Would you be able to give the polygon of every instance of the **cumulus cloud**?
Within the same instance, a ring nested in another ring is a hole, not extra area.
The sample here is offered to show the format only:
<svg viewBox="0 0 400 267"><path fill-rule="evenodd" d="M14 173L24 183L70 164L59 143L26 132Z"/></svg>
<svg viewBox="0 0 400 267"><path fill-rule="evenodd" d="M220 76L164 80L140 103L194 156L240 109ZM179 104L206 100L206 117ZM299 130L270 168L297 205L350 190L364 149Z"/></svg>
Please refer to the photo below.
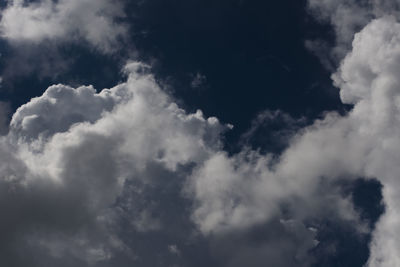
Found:
<svg viewBox="0 0 400 267"><path fill-rule="evenodd" d="M384 186L384 197L387 207L386 214L382 217L374 234L374 240L372 245L369 266L395 266L400 264L400 259L395 251L399 249L400 245L395 238L395 234L400 226L398 218L398 195L395 188L399 187L397 159L399 155L399 143L397 139L399 132L399 94L400 82L397 72L400 61L400 25L392 16L373 21L359 33L355 36L352 52L347 55L339 71L335 76L335 81L342 88L341 95L344 102L355 104L353 115L360 123L360 130L365 135L373 137L372 145L369 152L364 155L366 160L365 173L379 177Z"/></svg>
<svg viewBox="0 0 400 267"><path fill-rule="evenodd" d="M351 48L351 44L355 34L363 28L373 19L380 18L387 15L399 16L400 7L398 1L392 0L363 0L359 1L355 0L307 0L309 11L319 20L332 24L335 35L334 44L329 44L323 40L308 40L305 45L314 52L329 69L333 70L344 57Z"/></svg>
<svg viewBox="0 0 400 267"><path fill-rule="evenodd" d="M0 147L1 166L0 211L8 216L0 223L2 260L6 266L41 266L63 262L64 266L88 265L123 266L135 262L143 266L165 266L164 262L188 264L187 253L196 241L202 240L209 245L217 266L257 266L263 263L279 266L310 266L318 260L313 252L319 248L320 222L328 220L347 224L358 236L371 232L370 224L362 219L350 196L343 193L339 183L345 179L378 178L384 186L383 193L387 210L375 230L369 266L395 266L400 264L397 252L400 246L394 238L399 226L397 201L399 146L399 79L396 71L400 63L400 26L393 17L385 17L369 23L354 39L352 51L346 57L334 78L343 102L354 106L345 117L332 112L299 131L296 121L280 113L263 112L248 133L256 131L259 126L281 116L295 128L285 140L286 148L278 155L243 148L241 152L231 155L222 149L220 134L227 128L215 118L205 118L200 111L190 114L179 108L170 96L163 91L145 65L133 62L125 66L128 81L99 92L89 85L75 88L60 84L49 87L43 95L20 107L11 118L9 133L1 138ZM149 242L153 247L157 242L160 258L149 256ZM179 248L179 257L170 248Z"/></svg>
<svg viewBox="0 0 400 267"><path fill-rule="evenodd" d="M366 144L367 150L359 156L364 162L363 172L368 176L374 176L379 178L384 187L384 198L386 206L386 212L378 224L371 247L371 255L367 266L396 266L400 264L400 259L397 252L400 246L395 237L399 227L398 210L398 195L395 188L399 187L398 176L398 169L399 143L397 137L399 133L399 107L398 103L400 83L398 76L400 45L400 27L397 20L400 8L398 1L310 1L309 3L311 7L320 12L319 15L328 20L334 25L339 43L353 44L350 52L343 46L341 56L345 56L337 72L332 76L336 86L341 87L340 94L343 103L355 105L349 117L353 125L359 124L357 134L360 140L354 140L352 146L364 140L368 140ZM356 134L351 131L346 136Z"/></svg>
<svg viewBox="0 0 400 267"><path fill-rule="evenodd" d="M374 233L369 266L398 266L400 262L397 252L400 246L395 237L400 227L397 186L399 151L399 95L400 81L397 74L400 62L400 27L395 18L383 14L396 14L397 3L393 1L319 1L309 0L309 6L321 20L326 20L334 25L337 37L333 55L344 60L333 77L343 102L354 106L345 116L330 112L310 125L302 119L296 120L281 112L262 112L242 138L245 145L239 153L231 155L222 149L220 134L229 127L220 123L217 118L205 118L200 110L190 115L177 106L171 97L161 89L146 65L133 62L125 66L127 81L99 92L91 86L72 87L61 84L50 86L43 94L17 109L9 124L6 119L1 119L0 156L0 212L7 215L0 222L0 264L7 266L130 266L134 263L143 266L185 265L190 266L259 266L267 263L272 266L310 266L319 262L314 252L322 247L319 233L323 230L322 221L346 224L356 236L368 234L373 226L363 220L349 195L343 192L340 181L362 177L377 178L384 185L383 194L387 208ZM10 1L3 11L0 26L2 37L21 47L27 43L40 46L47 42L84 42L104 53L113 53L126 33L126 27L116 21L124 16L120 3L105 1L55 1L45 0L29 2ZM249 139L263 134L263 127L270 131L276 121L283 123L272 138L279 151L251 149L247 144ZM209 251L215 262L205 264L193 257L192 249ZM197 87L206 80L200 74L195 77L192 87ZM7 115L8 105L0 104L0 111ZM328 253L334 253L337 249L333 244ZM354 33L362 29L353 39Z"/></svg>
<svg viewBox="0 0 400 267"><path fill-rule="evenodd" d="M383 191L386 208L386 212L380 220L374 233L374 238L371 245L371 254L367 266L395 266L400 265L400 259L397 252L400 246L395 237L400 225L398 215L399 211L398 202L399 197L395 189L399 186L398 177L398 169L399 143L397 139L399 132L398 106L399 90L400 86L398 77L400 45L400 28L398 20L400 9L399 2L390 0L347 1L320 1L308 0L309 5L313 13L323 20L330 22L334 27L336 34L336 46L332 51L338 61L344 58L338 70L333 76L336 86L341 88L340 95L343 102L354 105L353 110L349 116L354 125L359 124L357 134L360 138L351 145L368 140L365 153L358 156L364 160L363 172L368 176L374 176L379 178L384 187ZM346 136L356 134L351 131Z"/></svg>
<svg viewBox="0 0 400 267"><path fill-rule="evenodd" d="M321 181L336 181L343 177L377 177L383 185L383 195L387 211L380 220L374 233L368 266L400 266L400 259L397 252L400 248L400 243L395 238L400 226L397 188L399 187L398 172L399 150L399 93L400 83L398 72L400 61L400 25L393 16L385 16L371 22L354 37L351 52L347 54L339 69L333 76L335 83L340 89L340 95L343 102L354 106L346 116L330 113L310 126L303 129L291 141L288 147L277 161L252 151L244 151L234 156L229 156L225 153L217 153L196 170L188 186L196 197L196 208L193 214L193 218L205 234L211 234L243 229L247 229L252 225L283 217L282 210L293 209L289 217L297 222L316 215L322 219L324 211L336 205L341 217L354 220L349 203L334 194L315 197L316 192L324 191ZM334 193L334 188L328 188L326 192ZM359 232L367 230L360 225ZM306 201L318 199L319 203Z"/></svg>
<svg viewBox="0 0 400 267"><path fill-rule="evenodd" d="M49 87L43 94L17 109L11 120L8 133L0 139L1 212L9 215L0 222L2 264L9 266L41 266L45 265L76 266L128 266L133 263L143 266L163 266L167 263L195 266L209 265L222 266L259 266L261 262L282 266L308 266L317 261L311 250L318 249L319 222L326 220L351 224L352 231L361 235L368 233L369 227L359 217L349 196L344 195L337 183L340 179L367 174L364 170L363 155L371 149L369 139L360 138L357 120L332 114L299 132L290 142L288 147L278 158L246 148L238 154L230 155L222 149L220 134L230 126L224 126L215 118L205 118L200 111L190 114L179 108L159 86L146 65L134 62L127 65L124 70L128 77L127 81L97 93L91 85L74 88L60 84ZM213 263L197 260L193 255L193 250L217 261Z"/></svg>
<svg viewBox="0 0 400 267"><path fill-rule="evenodd" d="M178 108L166 94L162 92L150 74L137 74L138 69L146 68L139 64L133 63L125 67L129 77L127 82L98 93L91 87L82 87L75 89L62 85L52 86L40 97L34 99L18 109L11 120L9 134L1 139L1 201L1 211L8 216L1 221L2 243L2 264L9 266L39 266L61 262L67 266L84 266L111 260L115 253L123 253L131 258L135 256L117 234L120 226L115 223L120 216L132 213L139 216L134 218L132 225L138 225L138 219L144 224L138 231L149 231L162 227L158 222L150 226L149 222L157 220L151 213L151 208L140 210L140 203L130 204L129 199L118 200L123 194L139 199L148 184L158 177L168 179L167 174L177 172L182 166L204 160L212 150L219 146L218 136L224 128L215 118L204 119L200 111L191 115ZM137 186L125 187L127 181L136 181Z"/></svg>

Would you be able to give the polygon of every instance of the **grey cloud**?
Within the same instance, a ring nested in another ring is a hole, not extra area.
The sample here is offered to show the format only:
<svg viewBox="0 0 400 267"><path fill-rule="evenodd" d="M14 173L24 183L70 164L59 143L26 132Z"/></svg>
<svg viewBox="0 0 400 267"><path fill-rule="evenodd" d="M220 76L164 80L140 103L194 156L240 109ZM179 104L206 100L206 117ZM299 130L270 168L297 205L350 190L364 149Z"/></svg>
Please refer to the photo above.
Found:
<svg viewBox="0 0 400 267"><path fill-rule="evenodd" d="M291 220L278 220L276 219L269 222L254 226L244 230L227 233L223 235L212 237L212 245L213 251L220 260L220 266L226 266L237 267L245 265L251 267L262 266L266 264L273 266L311 266L314 260L309 251L315 247L316 243L315 236L315 232L308 229L300 222Z"/></svg>
<svg viewBox="0 0 400 267"><path fill-rule="evenodd" d="M64 266L103 264L112 261L114 255L121 254L132 262L136 256L117 233L120 227L116 222L121 214L118 199L125 194L133 195L134 191L124 193L124 186L130 179L152 184L153 176L163 178L180 170L180 166L201 160L218 147L219 134L224 129L215 118L204 119L201 113L187 114L176 106L168 96L160 90L151 74L135 73L141 68L139 64L133 63L126 68L129 75L127 82L98 93L92 87L82 87L75 89L62 85L52 86L44 94L17 110L12 119L10 133L1 139L2 157L1 172L2 180L0 189L3 193L0 209L9 215L1 221L1 231L4 235L2 264L9 266L24 266L28 261L32 267L67 260ZM151 218L151 207L139 206L139 202L124 206L126 214L143 214L147 216L132 217L132 230L137 231L138 220L159 220L158 216ZM142 232L155 230L163 226L161 221L157 226L138 229ZM137 191L138 200L147 192ZM153 168L145 167L153 162ZM158 165L158 173L152 170ZM19 257L24 252L24 258Z"/></svg>
<svg viewBox="0 0 400 267"><path fill-rule="evenodd" d="M25 42L19 42L17 43L9 43L11 44L9 53L2 56L2 59L4 68L2 72L4 86L3 88L11 87L13 79L29 76L34 74L40 79L48 77L55 79L61 74L66 72L71 66L73 64L74 58L70 56L66 56L61 53L59 47L53 43L49 42L43 42L34 44Z"/></svg>
<svg viewBox="0 0 400 267"><path fill-rule="evenodd" d="M9 123L9 116L11 112L11 108L9 103L7 102L0 101L0 135L3 135L8 133ZM1 78L0 81L1 83Z"/></svg>

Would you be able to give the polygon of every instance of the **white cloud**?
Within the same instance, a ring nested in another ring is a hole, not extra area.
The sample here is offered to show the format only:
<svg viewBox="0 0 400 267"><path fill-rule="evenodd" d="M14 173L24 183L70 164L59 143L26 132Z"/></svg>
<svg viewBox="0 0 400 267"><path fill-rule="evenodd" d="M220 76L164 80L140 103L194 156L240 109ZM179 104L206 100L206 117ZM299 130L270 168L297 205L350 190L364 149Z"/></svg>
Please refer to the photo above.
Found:
<svg viewBox="0 0 400 267"><path fill-rule="evenodd" d="M44 260L53 264L59 259L71 258L65 266L92 264L99 262L112 262L114 256L123 253L135 259L135 250L121 237L119 221L127 220L130 233L158 233L179 227L189 214L177 212L188 209L192 219L204 237L227 250L214 249L228 266L242 266L247 260L252 259L248 266L259 266L259 262L268 262L277 266L307 266L314 262L308 251L318 245L318 226L311 231L306 222L314 219L335 218L349 222L361 233L369 230L354 210L350 199L344 198L335 182L341 179L363 177L377 177L384 185L384 197L388 209L374 234L370 266L375 266L379 259L381 266L396 266L399 259L391 253L400 247L393 238L399 226L397 220L396 194L399 153L399 79L396 74L400 60L400 25L392 18L383 18L368 25L355 39L352 52L347 56L335 77L336 84L341 87L341 96L344 102L354 104L354 109L345 116L331 113L300 131L290 140L288 148L278 157L245 149L240 154L228 155L220 146L220 133L228 127L220 124L216 118L205 118L200 111L190 114L179 108L167 94L160 89L147 67L139 63L129 63L124 70L129 76L126 82L98 93L90 86L74 88L63 85L52 86L41 96L20 107L12 118L9 134L1 138L0 149L1 165L0 212L10 214L0 225L0 231L5 237L0 244L6 253L2 264L22 266L27 264L16 260L22 248L31 266L42 266ZM255 246L247 236L253 231L264 233L265 229L269 230ZM177 200L183 183L185 200L194 203L193 209ZM178 244L183 258L186 250L175 240L166 240L164 248L168 254L168 244ZM179 211L177 202L184 207Z"/></svg>
<svg viewBox="0 0 400 267"><path fill-rule="evenodd" d="M384 199L386 207L386 212L380 220L374 233L368 266L375 267L400 266L400 258L398 254L400 244L396 237L400 227L399 208L399 195L396 189L400 186L398 176L399 171L398 164L400 150L398 139L400 130L399 125L399 95L400 81L398 75L398 70L400 66L400 25L397 21L400 11L400 5L398 1L389 0L349 1L320 1L308 0L310 7L324 19L328 20L335 28L337 39L337 46L333 51L334 55L340 48L339 59L345 57L338 71L333 76L336 85L341 88L340 94L343 102L353 104L354 108L349 117L353 125L358 124L357 134L350 130L345 136L358 135L347 151L352 151L352 147L363 140L367 140L365 153L357 156L364 161L362 169L366 176L373 176L378 178L384 186ZM348 46L352 40L352 50L348 53Z"/></svg>
<svg viewBox="0 0 400 267"><path fill-rule="evenodd" d="M119 40L125 37L127 28L122 24L115 21L124 16L123 9L121 3L117 1L99 0L63 0L59 1L45 0L36 1L32 2L23 0L9 0L7 6L1 13L0 29L2 37L14 42L22 42L26 41L35 43L52 41L71 42L77 42L84 41L103 52L114 52L120 45Z"/></svg>
<svg viewBox="0 0 400 267"><path fill-rule="evenodd" d="M150 74L138 74L137 70L146 68L134 62L125 67L130 79L126 82L98 93L91 87L82 87L75 89L62 85L52 86L40 97L34 99L17 110L12 119L9 134L1 139L0 148L2 160L0 168L1 178L0 189L1 193L0 211L8 216L2 220L0 228L3 238L0 246L6 248L0 264L11 266L25 266L28 261L31 266L41 266L48 261L52 264L59 259L71 258L67 266L81 266L111 259L115 251L132 254L116 234L119 227L115 222L120 213L117 200L122 194L126 180L151 182L155 166L159 166L158 176L163 177L169 172L175 172L179 166L204 160L219 144L219 133L225 128L214 118L204 119L201 113L187 114L173 103L169 96L162 92ZM24 252L25 256L19 261L18 254ZM136 206L126 212L135 212ZM141 228L141 231L147 231L152 229Z"/></svg>
<svg viewBox="0 0 400 267"><path fill-rule="evenodd" d="M123 1L97 0L39 0L35 1L21 0L7 0L5 5L0 11L0 37L4 42L5 48L9 52L3 57L4 65L2 72L5 85L13 89L15 79L26 76L35 75L40 80L44 78L51 78L54 82L60 75L69 74L80 67L75 63L82 59L82 51L92 58L101 54L118 61L123 54L134 53L133 45L128 44L129 26L124 22L126 18ZM77 51L81 52L77 55Z"/></svg>
<svg viewBox="0 0 400 267"><path fill-rule="evenodd" d="M367 140L356 141L356 136L351 136L344 138L346 132L354 130L350 120L336 116L328 116L324 121L318 122L292 141L290 146L277 161L272 155L263 156L253 151L245 151L233 157L229 157L224 153L219 153L210 158L195 174L189 187L193 189L199 204L193 216L204 233L223 231L233 228L247 227L280 216L282 205L286 204L291 208L295 209L295 218L302 219L313 214L323 213L333 207L337 208L342 217L351 220L356 220L350 204L329 187L330 182L343 177L356 177L362 174L360 155L365 152L364 144ZM323 178L328 180L327 189L322 186ZM324 190L328 193L324 196L318 195ZM348 147L352 147L352 151L347 151Z"/></svg>
<svg viewBox="0 0 400 267"><path fill-rule="evenodd" d="M374 234L370 266L400 266L398 255L400 245L394 238L400 227L397 203L400 196L396 193L399 156L400 81L397 74L400 62L400 27L394 18L384 17L371 23L355 37L352 53L347 55L334 79L341 92L343 102L353 104L355 108L344 117L331 113L295 134L285 151L278 157L246 149L232 156L220 148L220 133L226 129L215 117L206 119L200 111L190 114L179 108L167 94L163 92L145 66L136 62L126 65L127 81L98 93L90 85L74 88L60 84L49 87L43 95L20 107L12 117L9 134L0 138L0 212L7 215L0 223L0 264L10 266L41 266L45 265L80 266L108 262L111 267L114 256L123 254L132 261L137 259L136 252L122 236L129 234L166 231L180 227L180 220L188 220L175 203L183 184L185 201L194 204L191 211L188 204L182 204L203 236L216 244L215 252L229 266L258 266L267 262L274 266L308 266L314 261L308 252L317 245L318 228L310 230L306 220L336 218L353 223L360 233L368 231L353 209L350 199L345 199L335 184L340 178L377 177L384 185L384 194L387 211ZM106 53L114 52L127 29L114 20L124 15L121 6L110 1L55 1L44 0L34 2L12 1L2 13L0 24L2 36L13 42L77 42L81 40ZM392 1L369 1L364 8L352 1L309 1L310 7L334 25L338 36L338 45L334 53L340 57L345 55L355 32L367 24L371 17L379 17L396 4ZM165 251L184 257L184 247L174 240L166 240ZM263 233L263 239L254 243L247 238L251 231ZM129 230L122 233L120 220L128 220ZM273 119L276 115L266 112L260 120ZM195 80L205 80L198 74Z"/></svg>
<svg viewBox="0 0 400 267"><path fill-rule="evenodd" d="M204 237L217 244L232 243L232 239L243 240L240 246L229 246L228 253L214 247L216 257L221 257L228 266L241 266L246 259L251 259L250 267L266 261L281 266L306 266L313 261L308 252L317 244L316 231L310 231L304 221L315 218L337 218L359 224L359 231L364 231L348 198L344 200L332 181L336 178L361 174L359 155L365 153L363 139L342 138L355 127L349 118L332 115L299 133L279 159L248 150L230 156L221 149L220 133L230 127L221 125L216 118L205 118L200 111L190 114L179 108L167 94L161 90L145 65L132 62L125 67L128 81L97 93L90 85L74 88L64 85L51 86L39 97L20 107L11 118L9 134L0 139L0 192L0 212L8 215L0 224L0 233L4 237L0 245L5 254L0 263L13 266L32 266L55 265L62 261L67 266L83 266L101 263L110 266L124 259L131 262L142 259L136 250L143 249L144 244L131 244L136 235L165 236L168 232L171 239L163 239L165 255L171 255L168 245L176 244L183 260L185 256L185 250L176 238L196 234L189 219L192 219ZM251 243L246 236L261 225L267 225L278 234L266 235L262 242ZM25 255L22 259L18 256L23 250ZM233 256L227 258L225 252Z"/></svg>
<svg viewBox="0 0 400 267"><path fill-rule="evenodd" d="M335 77L336 83L342 88L341 95L344 102L356 104L351 116L360 124L359 133L370 138L370 147L367 153L359 156L365 159L364 171L368 175L378 177L384 186L384 198L386 205L386 212L380 220L374 235L369 266L395 266L400 265L400 258L397 252L400 248L400 244L396 239L396 234L399 230L400 226L398 199L399 195L396 190L400 185L398 177L399 170L398 162L400 155L400 145L398 138L400 131L400 105L400 80L397 71L400 65L400 24L392 17L386 17L373 21L359 33L355 36L352 52L347 55L338 73Z"/></svg>
<svg viewBox="0 0 400 267"><path fill-rule="evenodd" d="M333 46L327 55L325 47L328 45L320 40L308 40L305 45L320 57L325 66L331 67L332 64L327 57L328 54L333 61L333 65L337 65L344 57L351 48L351 44L355 34L367 25L372 19L379 18L388 15L398 16L400 13L400 6L397 0L363 0L359 1L355 0L309 0L307 1L310 12L318 19L330 23L333 27L335 34L334 48Z"/></svg>
<svg viewBox="0 0 400 267"><path fill-rule="evenodd" d="M369 266L387 267L400 265L399 249L400 245L396 237L400 227L400 213L398 188L400 184L398 177L400 154L400 143L398 139L400 132L400 79L398 73L400 66L400 25L393 16L389 16L374 20L355 36L352 51L346 56L334 78L336 85L341 88L340 93L343 102L354 105L353 110L343 117L333 113L327 114L323 119L304 129L292 140L290 145L278 160L252 152L245 151L231 158L224 153L218 153L205 162L203 166L197 169L188 186L189 190L196 196L196 209L193 216L203 233L210 234L245 228L258 223L273 220L281 211L281 206L292 199L296 199L290 207L297 211L291 216L295 221L312 216L310 210L316 215L336 205L343 218L355 220L350 204L333 193L332 188L326 189L333 195L313 196L324 190L320 183L321 180L334 181L341 177L377 177L384 187L383 192L386 211L374 231ZM359 231L364 231L361 224ZM319 203L311 201L318 199Z"/></svg>

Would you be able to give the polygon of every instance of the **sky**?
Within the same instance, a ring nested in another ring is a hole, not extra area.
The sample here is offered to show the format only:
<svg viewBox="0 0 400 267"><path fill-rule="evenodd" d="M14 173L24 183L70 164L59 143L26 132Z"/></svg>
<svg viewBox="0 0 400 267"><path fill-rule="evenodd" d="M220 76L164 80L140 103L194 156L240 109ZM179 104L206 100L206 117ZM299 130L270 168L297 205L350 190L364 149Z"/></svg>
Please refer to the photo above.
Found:
<svg viewBox="0 0 400 267"><path fill-rule="evenodd" d="M168 0L2 0L0 4L0 214L0 265L10 267L41 266L78 267L233 267L290 266L311 267L400 267L400 204L400 164L400 3L396 0Z"/></svg>

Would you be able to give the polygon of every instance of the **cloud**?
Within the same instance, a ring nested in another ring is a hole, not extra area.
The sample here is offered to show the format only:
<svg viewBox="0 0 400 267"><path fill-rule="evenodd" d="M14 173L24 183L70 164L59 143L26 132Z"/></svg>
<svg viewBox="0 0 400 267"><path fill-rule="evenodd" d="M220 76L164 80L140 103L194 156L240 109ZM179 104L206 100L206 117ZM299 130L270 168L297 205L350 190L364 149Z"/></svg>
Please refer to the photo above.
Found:
<svg viewBox="0 0 400 267"><path fill-rule="evenodd" d="M359 139L354 141L353 146L367 140L365 146L369 148L359 156L364 162L363 172L368 176L378 177L383 186L383 195L387 211L379 221L371 245L371 254L367 266L395 266L400 265L400 259L397 252L400 247L400 243L394 238L400 226L398 215L398 201L399 197L395 189L399 186L398 173L399 142L397 137L399 133L398 104L400 83L397 73L399 68L400 38L400 27L397 20L400 10L399 2L390 0L374 1L318 1L308 0L309 5L313 11L319 18L329 21L334 27L336 34L336 46L332 51L338 61L343 59L338 70L333 76L336 86L341 88L340 95L343 102L354 105L353 111L348 115L353 125L358 124L357 134L350 130L345 136L358 135Z"/></svg>
<svg viewBox="0 0 400 267"><path fill-rule="evenodd" d="M14 0L8 2L7 7L2 11L2 15L0 23L0 29L2 37L13 42L28 42L37 43L50 41L61 42L77 42L84 41L96 48L104 52L111 52L119 48L119 39L124 38L127 28L116 20L125 16L120 2L113 2L105 0L96 1L90 0L77 1L79 0L67 1L63 0L59 1L45 0L31 2L22 0Z"/></svg>
<svg viewBox="0 0 400 267"><path fill-rule="evenodd" d="M309 266L318 262L316 252L325 249L319 233L324 231L323 221L346 225L355 236L366 236L375 226L364 221L352 198L343 192L340 182L361 177L376 178L384 185L383 192L387 209L377 226L371 248L370 266L400 266L397 254L400 246L394 238L399 227L397 183L399 148L399 80L396 72L399 68L400 27L394 18L382 15L396 9L393 1L317 1L309 0L310 7L320 18L333 24L338 38L333 53L336 58L346 57L333 77L344 103L353 104L353 109L344 116L331 112L308 126L280 112L263 112L254 121L251 128L243 137L245 143L264 127L268 130L279 119L285 126L274 137L280 152L276 154L269 148L262 152L245 147L237 154L229 154L221 148L221 134L229 127L221 124L217 118L205 118L200 110L190 115L177 106L172 98L161 89L147 66L132 61L124 68L128 81L98 92L91 86L72 87L61 84L51 86L39 97L35 98L17 110L0 138L0 212L7 215L0 221L0 264L8 266L129 266L133 263L142 266L184 265L189 266L258 266L265 264L276 266ZM85 43L104 53L114 53L126 33L126 26L116 21L124 15L120 5L106 1L11 1L2 13L0 24L2 36L13 45L42 47L46 43ZM213 259L204 264L195 257L199 253ZM339 249L331 244L324 252L334 254ZM195 87L204 82L200 74L194 78ZM363 30L353 39L353 34L365 26ZM50 63L48 70L54 69Z"/></svg>
<svg viewBox="0 0 400 267"><path fill-rule="evenodd" d="M371 254L367 266L396 266L400 264L400 259L397 252L400 247L399 242L395 239L396 233L400 227L398 215L398 195L395 188L399 187L398 171L399 144L398 140L399 130L399 94L400 82L397 72L400 62L400 24L396 21L400 8L397 1L309 1L309 5L319 11L322 18L327 19L334 25L338 41L337 44L342 50L340 58L344 57L337 72L332 76L336 86L340 88L340 95L343 102L354 106L345 120L349 120L349 125L343 133L342 138L352 140L349 144L347 151L354 153L356 148L362 148L359 155L354 156L360 160L351 162L355 166L360 165L359 173L367 177L377 177L383 185L383 195L386 207L386 211L383 217L379 220L371 246ZM351 42L352 46L349 52L347 47Z"/></svg>
<svg viewBox="0 0 400 267"><path fill-rule="evenodd" d="M2 135L7 134L9 126L9 118L11 111L10 104L7 102L0 101L0 135Z"/></svg>
<svg viewBox="0 0 400 267"><path fill-rule="evenodd" d="M1 212L8 215L1 222L0 230L3 235L1 264L9 266L40 266L62 262L67 266L83 266L111 261L115 254L122 253L131 260L136 257L125 244L118 234L120 226L116 223L122 215L141 213L141 217L130 217L136 220L146 220L147 227L141 227L139 231L151 231L163 226L151 227L147 222L157 220L151 213L151 206L142 211L139 202L130 207L128 198L118 199L125 194L140 199L145 192L125 190L148 190L145 185L177 172L185 165L201 161L219 146L218 136L224 128L215 118L204 119L201 113L189 114L178 108L166 94L161 91L151 74L137 73L147 68L135 62L125 67L129 76L128 81L98 93L90 86L75 89L62 85L52 86L40 97L34 99L17 110L11 121L9 134L1 139L0 154L3 159L0 168L1 178ZM128 181L133 184L137 186L127 186Z"/></svg>
<svg viewBox="0 0 400 267"><path fill-rule="evenodd" d="M397 42L400 25L390 17L371 22L355 39L352 50L334 77L344 102L353 104L354 108L345 117L333 112L285 138L286 148L278 155L245 148L232 156L222 149L221 134L230 127L223 125L215 118L205 118L200 110L190 115L177 106L172 98L162 90L146 65L132 61L124 69L128 81L98 92L91 85L74 88L62 84L51 86L39 97L20 107L12 117L8 134L0 138L0 192L0 212L8 215L0 224L2 264L9 266L34 266L53 265L63 262L64 266L125 266L134 263L144 266L155 266L166 263L196 266L191 249L201 249L203 245L212 249L207 256L216 261L215 266L258 266L262 263L283 266L309 266L319 261L316 252L324 245L319 236L325 221L346 225L351 233L361 236L369 234L372 225L364 221L349 195L343 192L340 182L361 177L380 179L384 186L383 192L388 209L374 233L370 266L380 261L389 266L396 265L398 259L390 253L398 248L392 236L397 226L396 198L398 151L398 80L396 72L399 60ZM249 131L256 131L259 125L279 117L298 130L297 122L281 113L263 112ZM172 245L179 249L179 257L170 251Z"/></svg>
<svg viewBox="0 0 400 267"><path fill-rule="evenodd" d="M308 40L305 45L318 56L320 57L322 62L332 70L337 66L338 62L340 62L351 48L351 44L355 34L363 28L373 19L380 18L387 15L399 16L400 7L398 1L392 0L364 0L360 1L352 0L308 0L307 2L310 13L320 21L326 22L333 26L334 34L335 32L334 44L328 44L322 40ZM329 50L328 57L325 51ZM329 45L331 49L325 49Z"/></svg>
<svg viewBox="0 0 400 267"><path fill-rule="evenodd" d="M223 152L217 153L196 169L187 186L188 193L195 196L195 208L192 217L202 232L211 238L215 238L224 244L216 247L229 247L222 258L233 259L234 263L229 263L225 266L241 266L246 262L252 266L259 266L263 261L278 266L310 266L318 260L312 252L319 245L318 232L324 230L317 222L330 221L334 224L344 223L353 225L353 232L357 232L361 235L370 231L359 219L359 215L354 209L351 199L342 194L337 182L343 179L353 179L364 174L362 168L363 162L362 155L367 151L363 140L358 141L356 131L347 138L346 133L353 130L349 119L332 114L324 119L307 128L292 140L287 150L277 159L272 155L261 155L257 152L245 150L235 156L230 156ZM224 243L242 244L244 246L229 246ZM253 236L255 240L248 239ZM317 226L310 230L313 225Z"/></svg>
<svg viewBox="0 0 400 267"><path fill-rule="evenodd" d="M398 218L398 195L395 190L399 185L397 159L399 155L399 143L397 139L399 132L399 94L400 82L397 72L400 62L400 24L392 17L384 17L373 21L354 37L352 52L347 55L335 77L336 84L341 87L341 96L344 102L355 104L353 115L360 123L360 132L365 136L372 138L369 152L363 155L366 161L364 169L367 174L377 176L384 185L384 198L386 205L386 212L379 222L375 232L370 255L369 266L395 266L400 264L400 259L395 251L399 250L400 246L394 237L400 226Z"/></svg>
<svg viewBox="0 0 400 267"><path fill-rule="evenodd" d="M207 81L207 77L199 72L196 72L198 73L192 75L191 87L194 88L198 88L204 86L204 85Z"/></svg>
<svg viewBox="0 0 400 267"><path fill-rule="evenodd" d="M0 35L2 40L3 60L2 74L5 86L13 88L16 79L28 77L43 79L48 78L54 80L64 74L68 74L81 67L77 64L73 64L86 56L95 61L99 56L105 59L119 61L118 56L127 53L133 53L133 45L128 45L129 26L125 21L126 17L123 1L95 0L63 0L59 1L49 0L32 1L22 0L9 0L0 12ZM75 81L77 76L81 74L73 74ZM89 60L85 58L85 66ZM86 68L91 67L90 63Z"/></svg>
<svg viewBox="0 0 400 267"><path fill-rule="evenodd" d="M357 215L352 214L351 204L335 194L335 187L323 187L323 181L338 181L343 177L349 178L364 177L377 177L383 185L383 194L386 210L373 234L373 238L368 266L400 266L400 259L397 252L400 248L400 244L395 238L400 226L398 201L399 195L396 190L399 186L398 174L400 170L398 166L400 148L398 138L400 133L399 122L399 95L400 81L398 75L400 60L400 25L393 16L385 16L371 22L355 36L351 50L344 59L339 69L333 76L335 83L340 89L340 95L343 103L352 104L354 108L345 116L329 113L312 125L302 129L292 140L278 160L273 160L272 156L264 156L252 151L244 151L232 157L223 152L215 154L196 170L188 187L196 198L196 207L193 217L203 233L210 235L251 228L255 224L261 224L283 216L283 210L289 209L290 219L300 223L316 216L324 219L324 210L337 210L342 218L356 221ZM359 232L369 231L360 224ZM333 195L318 195L326 191Z"/></svg>
<svg viewBox="0 0 400 267"><path fill-rule="evenodd" d="M310 227L322 219L351 224L351 230L361 235L369 231L360 219L349 197L345 197L335 181L344 177L354 177L360 173L359 155L365 153L363 144L356 138L342 138L352 127L351 119L332 114L297 134L279 158L246 149L239 154L229 155L222 149L221 133L229 128L214 118L205 118L200 111L190 114L179 108L170 96L161 89L145 64L131 62L124 69L128 81L98 92L91 86L72 87L60 84L51 86L40 96L17 109L11 120L8 134L0 138L0 192L0 212L8 215L0 223L2 264L9 266L37 266L50 265L73 266L128 266L134 263L143 266L174 264L197 266L204 264L222 266L240 266L247 261L253 267L266 262L283 266L308 266L316 260L310 251L318 246L318 232L322 229ZM179 256L171 251L172 245L179 250ZM196 259L200 253L206 262ZM344 153L350 146L353 151Z"/></svg>

